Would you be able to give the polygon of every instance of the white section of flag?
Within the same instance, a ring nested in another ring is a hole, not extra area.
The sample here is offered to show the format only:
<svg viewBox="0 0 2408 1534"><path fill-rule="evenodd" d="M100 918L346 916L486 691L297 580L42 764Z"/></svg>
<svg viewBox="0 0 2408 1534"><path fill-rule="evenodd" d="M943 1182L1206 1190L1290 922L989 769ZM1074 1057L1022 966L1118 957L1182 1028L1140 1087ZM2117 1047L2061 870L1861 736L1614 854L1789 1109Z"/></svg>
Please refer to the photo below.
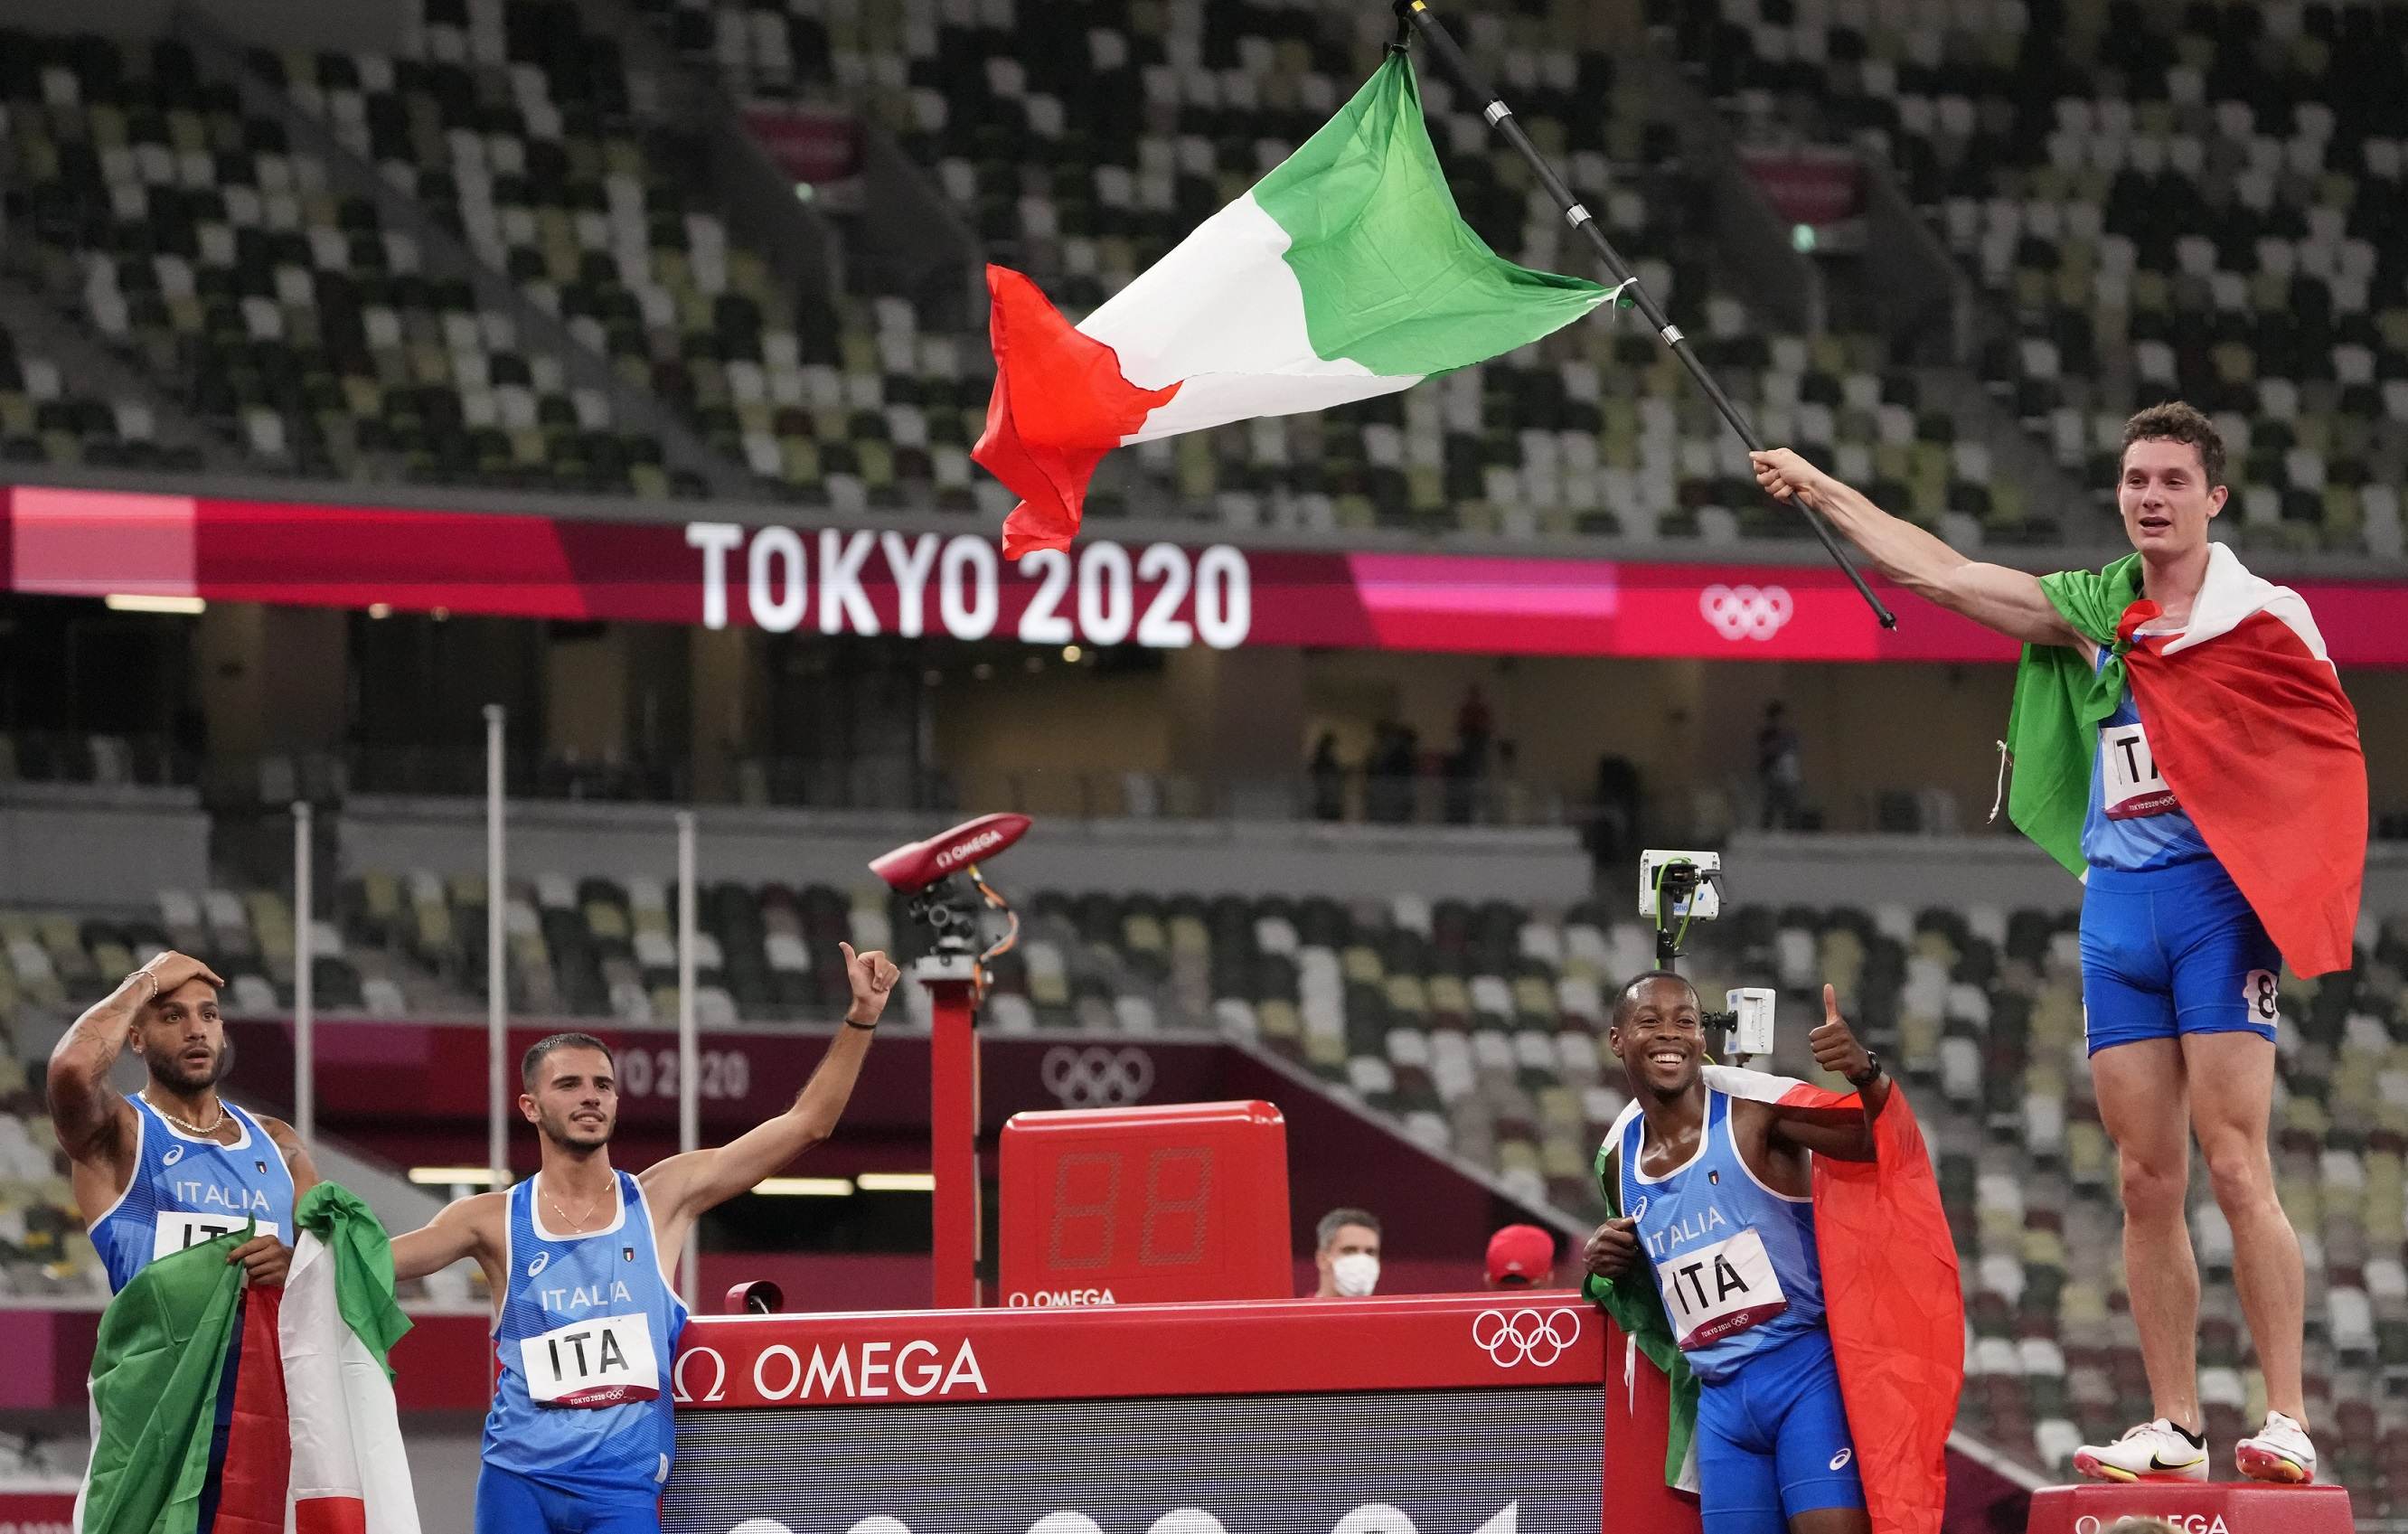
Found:
<svg viewBox="0 0 2408 1534"><path fill-rule="evenodd" d="M286 1520L288 1534L365 1530L365 1534L419 1534L420 1524L392 1386L383 1367L347 1323L338 1306L335 1258L316 1235L304 1230L295 1247L280 1310L279 1340L284 1367L292 1452Z"/></svg>
<svg viewBox="0 0 2408 1534"><path fill-rule="evenodd" d="M1410 388L1424 375L1379 376L1350 359L1317 357L1308 331L1302 288L1284 256L1292 238L1248 194L1207 219L1154 265L1088 316L1077 329L1115 350L1124 379L1143 389L1182 385L1172 400L1150 413L1141 429L1122 438L1124 445L1257 417L1319 410Z"/></svg>
<svg viewBox="0 0 2408 1534"><path fill-rule="evenodd" d="M2263 612L2288 626L2314 657L2330 664L2324 640L2304 599L2289 587L2273 584L2249 571L2226 544L2209 545L2209 568L2194 604L2190 621L2181 635L2162 646L2167 656L2231 632L2250 618Z"/></svg>

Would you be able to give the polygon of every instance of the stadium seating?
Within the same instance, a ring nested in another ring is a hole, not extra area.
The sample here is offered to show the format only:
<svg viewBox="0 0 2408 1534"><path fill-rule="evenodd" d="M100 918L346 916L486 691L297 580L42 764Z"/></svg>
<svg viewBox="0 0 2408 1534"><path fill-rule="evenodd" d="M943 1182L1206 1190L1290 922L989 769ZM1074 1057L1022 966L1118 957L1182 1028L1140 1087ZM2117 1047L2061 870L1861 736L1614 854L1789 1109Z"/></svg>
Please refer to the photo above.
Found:
<svg viewBox="0 0 2408 1534"><path fill-rule="evenodd" d="M668 495L656 441L617 434L602 394L567 387L557 357L522 349L509 316L478 307L464 281L429 276L408 234L384 225L368 200L338 192L322 161L292 151L278 122L244 112L236 92L203 79L190 49L172 41L149 44L10 33L0 36L0 111L7 124L6 184L16 268L239 448L251 466L325 477L477 482ZM45 456L66 458L66 436L92 436L90 410L75 420Z"/></svg>
<svg viewBox="0 0 2408 1534"><path fill-rule="evenodd" d="M886 128L967 217L993 258L1027 270L1072 314L1093 308L1324 122L1378 59L1385 16L1254 3L1074 9L1009 1L666 0L648 7L670 43L744 96L853 100ZM1139 501L1159 515L1163 497L1231 523L1323 530L1465 528L1516 537L1598 535L1727 539L1795 533L1759 500L1728 432L1667 354L1635 323L1607 318L1420 391L1325 414L1270 421L1153 444L1107 464L1089 508L1107 518ZM1950 530L1970 543L2028 533L2019 495L1988 486L1981 452L1958 448L1947 415L1918 409L1918 391L1870 336L1773 337L1713 281L1695 182L1673 165L1668 132L1618 90L1609 46L1571 49L1540 7L1474 23L1538 140L1598 202L1602 222L1770 433L1823 449L1919 521L1962 512ZM1439 79L1424 79L1433 130L1467 218L1500 250L1534 265L1585 272L1590 258L1518 159ZM976 437L986 387L982 338L923 337L922 390L958 383L963 442ZM905 315L881 305L877 343L890 396L910 369ZM940 493L958 488L940 452Z"/></svg>
<svg viewBox="0 0 2408 1534"><path fill-rule="evenodd" d="M2180 395L2214 412L2230 448L2239 537L2253 548L2358 550L2396 559L2403 549L2398 486L2408 465L2408 204L2401 183L2408 116L2394 87L2408 40L2408 10L2374 4L2142 6L2128 0L2038 0L2034 4L1912 6L1894 0L1720 0L1720 5L1651 7L1748 136L1856 139L1896 165L1911 195L2013 326L1979 358L1979 371L2068 467L2103 488L2114 481L2122 419L2139 406Z"/></svg>
<svg viewBox="0 0 2408 1534"><path fill-rule="evenodd" d="M424 57L257 52L252 66L327 121L337 136L551 313L632 386L652 391L689 418L716 450L750 467L767 491L822 496L851 509L946 501L954 509L971 509L967 446L983 409L984 382L963 383L947 342L919 343L908 306L868 307L785 292L757 253L731 241L721 217L696 202L693 177L630 116L630 82L612 42L585 32L574 6L521 0L507 7L430 7Z"/></svg>
<svg viewBox="0 0 2408 1534"><path fill-rule="evenodd" d="M429 276L416 241L201 70L181 44L27 38L0 73L8 199L36 235L20 265L261 466L310 474L677 495L698 487L665 469L660 443L617 430L608 400L456 280ZM729 232L681 142L648 108L657 91L566 0L429 0L410 55L254 51L249 65L638 388L658 395L766 492L853 510L918 507L994 514L1009 497L968 461L990 384L982 335L936 329L904 298L797 290ZM996 257L1027 268L1072 312L1091 308L1322 122L1379 54L1380 17L1246 3L1083 11L959 0L676 3L651 8L670 42L751 96L848 96L896 137ZM1652 336L1617 315L1399 397L1152 444L1106 466L1093 513L1185 511L1239 525L1732 539L1796 531L1756 495L1729 433ZM1527 7L1478 31L1531 126L1768 434L1815 451L1908 514L1970 543L2050 537L1915 384L1867 334L1773 335L1716 280L1698 186L1616 76L1610 36L1576 50ZM1501 249L1532 265L1584 271L1588 257L1519 161L1437 79L1425 82L1432 124L1466 215ZM98 416L55 401L39 438L52 461L94 434ZM1025 139L1045 144L1045 168L1025 168Z"/></svg>
<svg viewBox="0 0 2408 1534"><path fill-rule="evenodd" d="M105 399L73 387L58 360L22 345L7 329L0 329L0 462L14 464L48 463L142 469L187 469L200 466L199 455L189 449L167 446L157 439L154 410L141 399Z"/></svg>

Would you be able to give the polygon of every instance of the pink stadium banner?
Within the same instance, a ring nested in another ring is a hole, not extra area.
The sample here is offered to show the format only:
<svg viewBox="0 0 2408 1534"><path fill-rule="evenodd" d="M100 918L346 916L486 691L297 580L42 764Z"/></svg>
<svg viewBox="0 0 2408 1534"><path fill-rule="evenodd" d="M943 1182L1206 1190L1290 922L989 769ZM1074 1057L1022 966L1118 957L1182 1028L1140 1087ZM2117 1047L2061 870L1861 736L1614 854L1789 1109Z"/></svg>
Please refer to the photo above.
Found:
<svg viewBox="0 0 2408 1534"><path fill-rule="evenodd" d="M0 591L72 595L190 596L220 601L812 632L1152 648L1316 647L1455 652L1804 661L2009 662L2015 647L1972 624L1893 591L1900 627L1885 636L1837 569L1822 566L1306 550L1087 538L1071 550L1004 561L992 531L621 521L19 487L0 489ZM2408 581L2300 581L2336 663L2345 667L2408 667Z"/></svg>

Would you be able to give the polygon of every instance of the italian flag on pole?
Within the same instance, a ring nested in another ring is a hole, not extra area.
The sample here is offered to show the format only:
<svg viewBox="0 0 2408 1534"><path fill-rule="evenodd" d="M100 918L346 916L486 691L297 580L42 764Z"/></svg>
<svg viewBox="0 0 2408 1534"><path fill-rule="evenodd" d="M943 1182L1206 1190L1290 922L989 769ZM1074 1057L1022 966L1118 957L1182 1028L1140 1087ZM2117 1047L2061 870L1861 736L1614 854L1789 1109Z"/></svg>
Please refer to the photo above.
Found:
<svg viewBox="0 0 2408 1534"><path fill-rule="evenodd" d="M1411 60L1396 50L1342 110L1245 195L1211 217L1156 264L1073 328L1024 275L990 265L991 337L997 371L985 429L972 455L1023 499L1004 525L1006 555L1068 546L1078 529L1089 478L1111 448L1256 417L1316 410L1398 391L1525 345L1587 313L1610 295L1598 283L1520 267L1496 255L1460 218L1427 133Z"/></svg>
<svg viewBox="0 0 2408 1534"><path fill-rule="evenodd" d="M364 1203L339 1184L318 1183L295 1208L297 1237L285 1285L245 1289L240 1268L225 1259L246 1235L234 1233L150 1263L113 1299L103 1316L92 1370L93 1453L77 1509L78 1534L418 1534L419 1521L385 1355L409 1325L394 1302L392 1261L384 1230ZM229 1414L222 1448L212 1441L222 1409Z"/></svg>

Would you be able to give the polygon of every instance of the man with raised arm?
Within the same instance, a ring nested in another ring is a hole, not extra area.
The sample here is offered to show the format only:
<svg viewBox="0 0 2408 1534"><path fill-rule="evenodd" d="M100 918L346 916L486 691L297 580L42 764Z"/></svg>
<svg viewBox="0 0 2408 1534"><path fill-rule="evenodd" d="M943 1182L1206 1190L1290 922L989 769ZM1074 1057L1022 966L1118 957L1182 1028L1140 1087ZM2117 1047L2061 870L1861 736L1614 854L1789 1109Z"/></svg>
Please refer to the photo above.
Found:
<svg viewBox="0 0 2408 1534"><path fill-rule="evenodd" d="M307 1150L289 1125L226 1102L218 1090L233 1061L217 998L222 981L200 960L168 951L151 959L80 1016L55 1047L48 1068L48 1102L55 1135L72 1165L71 1186L113 1291L121 1290L151 1260L231 1232L256 1230L229 1254L252 1283L280 1284L290 1261L295 1200L319 1181ZM109 1071L129 1043L148 1069L149 1079L130 1099L109 1083Z"/></svg>
<svg viewBox="0 0 2408 1534"><path fill-rule="evenodd" d="M2120 1157L2126 1276L2157 1416L2110 1442L2081 1447L2074 1465L2092 1478L2205 1480L2209 1472L2194 1354L2200 1283L2185 1220L2190 1138L2196 1134L2234 1241L2234 1277L2264 1378L2269 1412L2261 1429L2236 1444L2237 1468L2256 1480L2307 1483L2316 1471L2302 1393L2303 1274L2300 1245L2276 1196L2268 1144L2280 965L2307 977L2350 967L2366 846L2366 778L2355 717L2303 600L2250 574L2207 530L2228 500L2222 437L2200 410L2174 402L2142 410L2127 422L2116 498L2132 553L2101 570L2040 576L1968 558L1784 449L1753 455L1757 479L1770 494L1820 510L1892 581L2026 644L2008 729L2014 823L2086 882L2081 934L2086 1040L2100 1116Z"/></svg>
<svg viewBox="0 0 2408 1534"><path fill-rule="evenodd" d="M486 1425L474 1521L478 1534L658 1534L657 1501L674 1458L671 1371L685 1312L669 1276L702 1213L750 1189L831 1135L856 1083L868 1046L900 971L883 953L842 946L853 999L837 1036L789 1110L724 1146L667 1157L637 1175L612 1169L608 1153L619 1102L610 1049L583 1033L554 1034L532 1046L523 1061L520 1112L540 1131L540 1171L506 1191L475 1196L449 1205L426 1226L392 1242L397 1278L420 1277L467 1257L480 1263L494 1297L500 1383Z"/></svg>

